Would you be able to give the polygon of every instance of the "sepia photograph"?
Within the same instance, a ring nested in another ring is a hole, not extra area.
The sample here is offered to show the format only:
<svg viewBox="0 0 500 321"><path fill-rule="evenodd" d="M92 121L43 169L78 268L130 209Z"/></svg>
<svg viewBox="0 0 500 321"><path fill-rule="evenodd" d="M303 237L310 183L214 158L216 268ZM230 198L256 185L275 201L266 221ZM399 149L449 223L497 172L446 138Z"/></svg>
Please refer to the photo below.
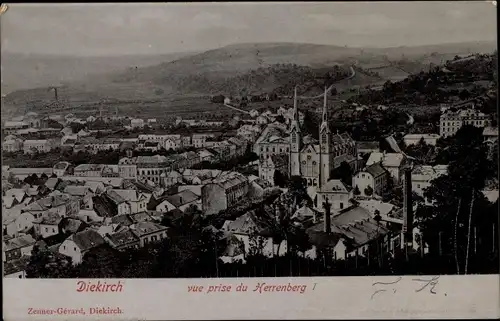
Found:
<svg viewBox="0 0 500 321"><path fill-rule="evenodd" d="M496 3L481 1L389 2L264 2L65 4L5 4L1 12L1 92L3 279L92 279L73 282L77 292L121 292L127 279L217 279L213 292L229 291L222 280L232 278L277 278L271 289L263 284L254 291L307 293L314 288L288 282L291 277L391 276L436 275L421 286L431 293L439 275L493 275L499 273L498 78ZM188 292L201 291L194 282Z"/></svg>

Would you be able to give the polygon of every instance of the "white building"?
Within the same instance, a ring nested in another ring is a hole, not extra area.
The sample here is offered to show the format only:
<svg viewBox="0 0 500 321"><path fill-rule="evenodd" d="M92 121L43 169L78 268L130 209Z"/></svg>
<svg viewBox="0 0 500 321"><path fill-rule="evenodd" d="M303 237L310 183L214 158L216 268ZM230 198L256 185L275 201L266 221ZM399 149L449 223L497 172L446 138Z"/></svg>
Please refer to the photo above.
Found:
<svg viewBox="0 0 500 321"><path fill-rule="evenodd" d="M354 187L358 189L361 196L373 196L366 194L366 190L370 187L373 194L380 195L386 190L389 177L388 172L382 167L380 163L375 163L358 172L353 179L353 183Z"/></svg>
<svg viewBox="0 0 500 321"><path fill-rule="evenodd" d="M422 140L428 145L436 146L437 140L441 137L437 134L408 134L403 137L404 143L405 141L406 146L415 145L419 144Z"/></svg>
<svg viewBox="0 0 500 321"><path fill-rule="evenodd" d="M13 139L5 140L2 145L2 150L8 152L17 152L23 150L23 142L21 139L15 138L11 138Z"/></svg>
<svg viewBox="0 0 500 321"><path fill-rule="evenodd" d="M317 210L324 211L323 203L327 200L330 205L332 213L335 213L348 207L349 205L349 201L353 196L351 187L350 189L338 179L332 179L325 184L321 186L321 190L317 192L318 197L317 202Z"/></svg>
<svg viewBox="0 0 500 321"><path fill-rule="evenodd" d="M47 140L27 140L25 141L24 142L23 149L25 154L29 154L37 152L40 153L45 152L49 152L51 149L51 145L49 141Z"/></svg>
<svg viewBox="0 0 500 321"><path fill-rule="evenodd" d="M406 157L401 153L385 153L375 152L370 154L370 156L365 166L370 166L376 163L380 163L382 167L388 171L395 184L399 184L402 177L402 170L406 163Z"/></svg>
<svg viewBox="0 0 500 321"><path fill-rule="evenodd" d="M491 122L489 116L477 110L473 109L467 109L461 110L455 112L451 110L448 110L440 116L440 136L447 137L455 135L458 130L464 125L472 125L476 127L482 127L489 126Z"/></svg>
<svg viewBox="0 0 500 321"><path fill-rule="evenodd" d="M72 263L75 265L81 263L84 255L91 249L106 243L105 239L96 231L92 229L86 229L88 230L81 231L71 235L60 245L59 249L59 253L72 258Z"/></svg>
<svg viewBox="0 0 500 321"><path fill-rule="evenodd" d="M131 127L134 128L140 128L144 127L144 120L142 119L132 119L131 122Z"/></svg>
<svg viewBox="0 0 500 321"><path fill-rule="evenodd" d="M447 174L447 165L438 165L434 166L424 165L416 166L413 170L411 175L412 183L412 191L423 198L424 196L425 189L431 185L431 181L439 177L439 176Z"/></svg>

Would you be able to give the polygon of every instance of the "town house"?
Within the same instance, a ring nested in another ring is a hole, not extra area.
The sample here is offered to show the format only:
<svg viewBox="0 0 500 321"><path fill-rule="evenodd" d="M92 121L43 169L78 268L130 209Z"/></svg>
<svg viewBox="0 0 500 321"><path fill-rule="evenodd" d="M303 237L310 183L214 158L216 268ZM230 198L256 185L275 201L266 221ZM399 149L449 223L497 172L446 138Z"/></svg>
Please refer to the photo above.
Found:
<svg viewBox="0 0 500 321"><path fill-rule="evenodd" d="M163 212L168 212L175 209L178 209L184 212L191 206L195 206L197 209L201 210L201 200L199 196L189 190L185 190L175 194L166 196L160 204L156 206L156 211Z"/></svg>
<svg viewBox="0 0 500 321"><path fill-rule="evenodd" d="M151 222L141 222L131 225L130 227L134 234L138 236L140 241L139 242L141 248L148 244L157 242L167 238L168 228L159 224Z"/></svg>
<svg viewBox="0 0 500 321"><path fill-rule="evenodd" d="M331 211L336 212L348 207L350 205L349 201L353 198L353 192L351 188L346 186L341 180L336 179L332 179L322 186L320 190L317 194L318 196L318 200L316 206L320 211L324 211L324 202L327 201L331 206Z"/></svg>
<svg viewBox="0 0 500 321"><path fill-rule="evenodd" d="M284 154L273 154L268 158L264 158L259 161L259 177L269 182L273 185L277 185L277 182L275 182L275 173L280 172L283 177L288 176L289 168L289 157Z"/></svg>
<svg viewBox="0 0 500 321"><path fill-rule="evenodd" d="M380 163L383 168L387 170L395 185L399 184L401 180L403 172L403 168L407 165L407 161L405 157L402 153L388 153L382 152L384 153L371 153L369 158L366 164L367 167L376 163Z"/></svg>
<svg viewBox="0 0 500 321"><path fill-rule="evenodd" d="M359 191L361 196L373 196L371 195L366 195L366 193L369 189L368 186L372 190L372 194L381 195L386 190L389 178L388 172L382 167L380 163L375 163L365 168L356 174L353 179L353 184Z"/></svg>
<svg viewBox="0 0 500 321"><path fill-rule="evenodd" d="M112 189L107 192L108 198L112 200L117 207L117 211L118 215L138 213L146 210L151 194L148 195L135 190L126 190Z"/></svg>
<svg viewBox="0 0 500 321"><path fill-rule="evenodd" d="M238 173L233 173L229 175L225 175L202 187L202 208L205 215L212 215L231 207L243 200L247 195L249 187L248 179L244 176Z"/></svg>
<svg viewBox="0 0 500 321"><path fill-rule="evenodd" d="M31 235L25 235L7 240L3 242L3 262L7 262L18 259L24 256L30 256L32 252L33 248L36 241Z"/></svg>
<svg viewBox="0 0 500 321"><path fill-rule="evenodd" d="M96 231L92 229L86 229L71 235L60 245L59 249L59 253L72 258L72 264L76 265L81 263L84 255L90 250L106 243L105 239Z"/></svg>

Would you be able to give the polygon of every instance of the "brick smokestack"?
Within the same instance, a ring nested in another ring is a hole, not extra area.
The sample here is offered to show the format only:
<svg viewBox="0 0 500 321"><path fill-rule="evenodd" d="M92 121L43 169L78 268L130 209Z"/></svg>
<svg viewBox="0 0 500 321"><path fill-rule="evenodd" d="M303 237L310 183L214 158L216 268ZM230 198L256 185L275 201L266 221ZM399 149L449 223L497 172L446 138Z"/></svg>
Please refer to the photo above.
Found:
<svg viewBox="0 0 500 321"><path fill-rule="evenodd" d="M331 232L331 219L330 214L331 204L329 204L327 198L323 204L324 208L324 232L328 234L332 233Z"/></svg>
<svg viewBox="0 0 500 321"><path fill-rule="evenodd" d="M405 242L411 242L413 237L413 211L412 192L411 173L411 169L407 167L403 171L403 228L402 232L403 232L405 238Z"/></svg>

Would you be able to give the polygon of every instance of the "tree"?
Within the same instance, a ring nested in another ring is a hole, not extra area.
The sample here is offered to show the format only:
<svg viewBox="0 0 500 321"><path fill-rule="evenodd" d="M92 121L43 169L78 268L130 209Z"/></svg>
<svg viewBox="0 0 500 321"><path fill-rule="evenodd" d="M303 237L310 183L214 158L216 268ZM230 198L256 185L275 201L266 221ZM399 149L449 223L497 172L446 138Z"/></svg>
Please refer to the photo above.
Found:
<svg viewBox="0 0 500 321"><path fill-rule="evenodd" d="M288 188L288 192L291 196L292 199L295 204L299 205L305 202L309 205L312 205L312 200L307 193L306 184L306 183L305 179L300 176L291 176L289 181Z"/></svg>
<svg viewBox="0 0 500 321"><path fill-rule="evenodd" d="M347 162L343 161L340 165L340 166L332 170L331 177L335 179L339 179L344 183L350 186L352 185L352 179L353 171L352 169Z"/></svg>
<svg viewBox="0 0 500 321"><path fill-rule="evenodd" d="M356 195L360 195L361 193L358 186L356 185L353 192L355 196Z"/></svg>
<svg viewBox="0 0 500 321"><path fill-rule="evenodd" d="M373 193L373 188L371 186L367 186L364 191L365 195L367 196L371 196Z"/></svg>
<svg viewBox="0 0 500 321"><path fill-rule="evenodd" d="M75 275L72 263L71 258L63 255L46 250L35 250L32 254L29 262L26 268L26 278L70 278Z"/></svg>
<svg viewBox="0 0 500 321"><path fill-rule="evenodd" d="M278 170L275 170L274 173L274 185L276 185L280 187L285 187L287 183L287 178L285 174Z"/></svg>
<svg viewBox="0 0 500 321"><path fill-rule="evenodd" d="M432 202L435 206L423 208L416 217L423 232L424 239L435 248L438 238L440 251L446 254L446 247L454 257L456 273L459 273L469 267L470 258L472 225L478 225L481 220L485 220L484 216L479 216L485 205L484 197L480 191L484 189L486 180L493 176L495 165L487 157L487 148L482 141L481 129L470 126L463 126L456 135L447 140L448 145L446 149L442 151L450 161L448 168L448 174L439 177L431 182L431 186L424 192L424 196Z"/></svg>
<svg viewBox="0 0 500 321"><path fill-rule="evenodd" d="M87 278L116 278L120 276L122 271L122 263L120 253L116 250L107 245L103 245L89 250L83 257L82 263L76 267L78 277Z"/></svg>

